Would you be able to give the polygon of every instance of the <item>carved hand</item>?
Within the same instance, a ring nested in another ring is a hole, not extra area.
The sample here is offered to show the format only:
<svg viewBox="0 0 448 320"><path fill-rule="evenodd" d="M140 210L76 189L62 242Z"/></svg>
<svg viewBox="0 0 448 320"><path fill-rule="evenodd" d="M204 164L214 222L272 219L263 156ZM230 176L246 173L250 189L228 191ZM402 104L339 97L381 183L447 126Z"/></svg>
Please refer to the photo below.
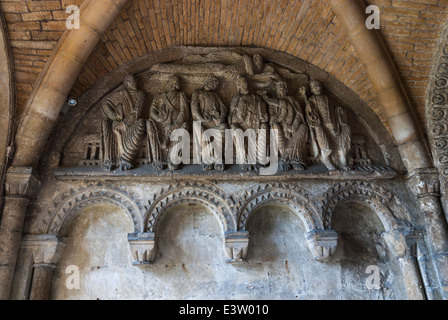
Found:
<svg viewBox="0 0 448 320"><path fill-rule="evenodd" d="M114 132L121 131L125 131L126 129L125 123L121 121L113 121L112 126Z"/></svg>

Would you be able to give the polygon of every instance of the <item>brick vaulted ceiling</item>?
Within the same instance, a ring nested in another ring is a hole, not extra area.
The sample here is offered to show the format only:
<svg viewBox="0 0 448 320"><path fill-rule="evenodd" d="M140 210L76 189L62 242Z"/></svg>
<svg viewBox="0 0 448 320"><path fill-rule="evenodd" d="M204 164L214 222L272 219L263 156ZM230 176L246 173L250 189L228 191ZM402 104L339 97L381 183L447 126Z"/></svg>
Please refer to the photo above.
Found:
<svg viewBox="0 0 448 320"><path fill-rule="evenodd" d="M121 65L156 50L182 45L193 46L239 46L262 47L285 52L316 65L341 81L359 95L385 121L382 111L365 71L329 3L324 0L187 0L131 0L107 32L103 36L82 70L72 89L72 96L79 96L100 78ZM377 5L381 10L381 34L395 62L423 127L424 125L426 88L434 53L448 14L448 0L367 0L368 4ZM17 90L17 116L20 117L35 82L65 29L66 7L73 4L80 5L84 0L22 1L0 0L7 23L14 59Z"/></svg>

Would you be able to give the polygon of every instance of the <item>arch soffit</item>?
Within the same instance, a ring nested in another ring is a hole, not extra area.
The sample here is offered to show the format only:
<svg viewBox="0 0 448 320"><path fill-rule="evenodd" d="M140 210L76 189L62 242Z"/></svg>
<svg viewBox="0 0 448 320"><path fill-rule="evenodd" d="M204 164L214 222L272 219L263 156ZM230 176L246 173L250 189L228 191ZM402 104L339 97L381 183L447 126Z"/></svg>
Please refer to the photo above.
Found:
<svg viewBox="0 0 448 320"><path fill-rule="evenodd" d="M148 205L143 219L145 232L156 233L163 216L171 209L179 205L191 203L197 203L205 206L218 217L221 223L224 233L227 233L236 231L236 224L233 213L232 206L232 201L219 189L211 185L187 184L181 185L169 186L167 190L163 190L153 196L153 200L148 201Z"/></svg>
<svg viewBox="0 0 448 320"><path fill-rule="evenodd" d="M71 222L80 211L92 205L99 204L112 204L125 212L132 221L134 228L134 232L141 232L143 229L143 222L140 208L131 197L121 190L98 186L88 188L80 191L74 192L64 198L59 202L55 202L55 208L50 214L47 219L42 219L40 222L39 232L44 233L61 235L65 235Z"/></svg>
<svg viewBox="0 0 448 320"><path fill-rule="evenodd" d="M304 225L307 232L319 229L323 229L323 225L320 218L316 207L308 198L303 190L295 190L282 185L264 185L246 191L243 196L237 204L237 212L238 230L245 231L250 217L257 209L263 206L271 204L280 204L289 207L300 219Z"/></svg>
<svg viewBox="0 0 448 320"><path fill-rule="evenodd" d="M411 219L406 209L402 206L395 206L399 201L392 193L376 185L366 182L354 182L352 183L339 183L330 188L324 195L325 200L321 208L322 215L325 228L331 229L332 225L332 216L337 206L350 201L356 202L367 206L373 210L380 220L387 232L398 229L405 228L409 228Z"/></svg>

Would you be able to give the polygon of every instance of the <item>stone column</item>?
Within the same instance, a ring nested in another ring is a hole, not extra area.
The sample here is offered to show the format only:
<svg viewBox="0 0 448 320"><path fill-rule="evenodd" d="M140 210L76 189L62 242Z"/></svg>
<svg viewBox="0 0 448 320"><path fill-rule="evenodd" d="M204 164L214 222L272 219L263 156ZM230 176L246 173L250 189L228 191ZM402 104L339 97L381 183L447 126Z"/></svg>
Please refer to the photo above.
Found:
<svg viewBox="0 0 448 320"><path fill-rule="evenodd" d="M3 300L9 299L10 295L12 282L22 235L22 231L28 205L32 196L33 196L40 185L40 181L33 172L32 168L26 167L19 167L17 168L11 167L6 174L5 193L5 204L1 221L0 230L0 299Z"/></svg>
<svg viewBox="0 0 448 320"><path fill-rule="evenodd" d="M436 169L423 169L415 171L407 177L407 185L417 198L420 206L420 210L423 215L425 226L427 232L425 237L427 246L436 271L441 293L440 294L443 299L448 299L448 228L446 218L440 200L440 186L438 173Z"/></svg>
<svg viewBox="0 0 448 320"><path fill-rule="evenodd" d="M32 252L34 262L29 300L47 300L50 298L52 282L53 271L57 264L62 253L65 243L62 238L54 235L43 234L39 235L30 234L25 237L23 241L23 248Z"/></svg>
<svg viewBox="0 0 448 320"><path fill-rule="evenodd" d="M396 229L387 232L383 234L383 237L390 249L396 257L402 274L405 287L409 300L426 300L427 298L425 292L420 269L417 259L417 249L418 243L424 239L422 230L411 230Z"/></svg>

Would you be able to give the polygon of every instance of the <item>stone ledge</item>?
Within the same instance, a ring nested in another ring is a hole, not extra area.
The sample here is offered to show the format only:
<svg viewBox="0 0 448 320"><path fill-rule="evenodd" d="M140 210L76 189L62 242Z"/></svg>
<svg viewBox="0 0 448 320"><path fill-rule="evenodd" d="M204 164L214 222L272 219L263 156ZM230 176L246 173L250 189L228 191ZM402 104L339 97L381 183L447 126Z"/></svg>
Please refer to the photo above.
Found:
<svg viewBox="0 0 448 320"><path fill-rule="evenodd" d="M317 165L311 166L303 171L297 171L279 172L275 175L271 176L264 176L260 175L256 172L246 172L237 165L229 166L223 171L202 171L201 165L189 165L183 166L181 170L175 171L171 171L167 169L162 171L157 171L150 165L144 165L129 171L121 171L115 170L110 172L101 170L100 166L60 168L54 171L54 175L57 180L96 180L145 181L149 180L156 181L166 181L182 179L207 180L212 179L220 181L239 181L243 179L247 181L271 181L274 176L276 181L283 181L295 179L334 180L389 180L397 177L397 172L391 168L375 166L362 167L358 166L350 171L343 171L337 170L329 172L323 165Z"/></svg>

